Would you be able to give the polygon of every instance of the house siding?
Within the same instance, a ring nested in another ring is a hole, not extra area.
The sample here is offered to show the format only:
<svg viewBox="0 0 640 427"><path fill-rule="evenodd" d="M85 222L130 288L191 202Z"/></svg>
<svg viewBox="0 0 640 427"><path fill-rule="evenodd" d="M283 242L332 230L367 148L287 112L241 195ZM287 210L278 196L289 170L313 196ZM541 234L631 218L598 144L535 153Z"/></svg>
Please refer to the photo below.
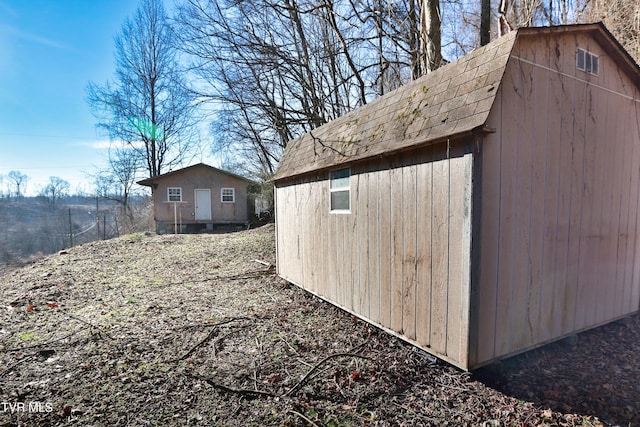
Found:
<svg viewBox="0 0 640 427"><path fill-rule="evenodd" d="M467 364L470 277L472 159L469 143L458 141L351 166L351 214L330 213L328 171L278 184L276 188L277 250L278 273L284 278L379 326L384 328L460 366Z"/></svg>
<svg viewBox="0 0 640 427"><path fill-rule="evenodd" d="M250 212L247 189L250 181L203 164L199 164L154 178L142 181L143 185L151 186L154 206L154 215L157 231L162 232L172 231L175 223L184 225L195 224L211 224L242 223L249 220ZM211 200L211 220L196 220L195 189L210 190ZM167 189L171 187L178 187L182 189L182 202L175 204L168 201ZM221 192L223 188L235 188L235 202L222 202Z"/></svg>

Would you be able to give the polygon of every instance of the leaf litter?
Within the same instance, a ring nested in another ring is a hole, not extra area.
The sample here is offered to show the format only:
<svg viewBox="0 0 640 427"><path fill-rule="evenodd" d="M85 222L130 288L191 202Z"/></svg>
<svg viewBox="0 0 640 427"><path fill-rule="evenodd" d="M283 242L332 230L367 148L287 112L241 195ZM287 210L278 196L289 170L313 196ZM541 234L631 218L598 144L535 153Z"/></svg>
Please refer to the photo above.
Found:
<svg viewBox="0 0 640 427"><path fill-rule="evenodd" d="M640 423L638 404L640 400L640 318L636 316L581 334L577 343L558 342L470 373L445 364L275 276L274 226L270 225L253 230L225 234L163 235L136 234L79 246L3 274L0 300L0 425L93 425L348 426L466 425L471 426L572 426L635 425Z"/></svg>

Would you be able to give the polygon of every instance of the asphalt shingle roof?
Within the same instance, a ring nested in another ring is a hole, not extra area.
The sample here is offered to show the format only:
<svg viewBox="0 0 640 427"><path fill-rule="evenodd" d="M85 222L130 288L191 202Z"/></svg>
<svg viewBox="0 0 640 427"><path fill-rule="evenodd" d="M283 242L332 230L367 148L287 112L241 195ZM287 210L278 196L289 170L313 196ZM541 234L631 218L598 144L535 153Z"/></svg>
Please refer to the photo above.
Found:
<svg viewBox="0 0 640 427"><path fill-rule="evenodd" d="M413 81L387 94L288 143L275 176L277 180L376 156L386 153L440 141L445 138L466 133L484 125L490 111L516 38L515 31L431 73Z"/></svg>

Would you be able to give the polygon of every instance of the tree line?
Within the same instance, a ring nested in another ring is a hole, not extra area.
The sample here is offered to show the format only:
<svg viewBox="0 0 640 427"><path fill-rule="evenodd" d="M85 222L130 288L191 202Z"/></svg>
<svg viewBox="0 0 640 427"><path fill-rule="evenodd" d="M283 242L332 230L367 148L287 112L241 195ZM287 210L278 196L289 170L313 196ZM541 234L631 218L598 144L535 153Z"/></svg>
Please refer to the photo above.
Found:
<svg viewBox="0 0 640 427"><path fill-rule="evenodd" d="M9 199L20 200L24 198L27 193L27 187L30 177L20 171L14 170L4 175L0 175L0 199ZM51 176L46 184L36 191L39 198L44 199L55 205L59 199L69 196L70 184L68 181L56 176Z"/></svg>
<svg viewBox="0 0 640 427"><path fill-rule="evenodd" d="M112 81L103 84L89 83L86 96L100 127L112 141L108 167L98 174L107 187L117 187L125 200L137 176L154 177L191 161L200 149L211 150L221 158L225 168L267 181L273 174L287 142L467 53L514 29L525 26L543 26L602 21L636 60L640 57L640 4L635 0L444 0L217 0L181 0L169 17L162 0L141 0L135 15L125 22L115 40L116 72Z"/></svg>

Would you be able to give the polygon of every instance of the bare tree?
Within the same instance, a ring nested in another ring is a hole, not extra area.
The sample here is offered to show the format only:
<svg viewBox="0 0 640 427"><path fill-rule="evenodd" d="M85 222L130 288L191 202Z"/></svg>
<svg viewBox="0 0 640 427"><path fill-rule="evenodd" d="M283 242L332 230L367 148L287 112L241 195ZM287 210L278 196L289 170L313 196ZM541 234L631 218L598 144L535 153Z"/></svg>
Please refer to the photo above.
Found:
<svg viewBox="0 0 640 427"><path fill-rule="evenodd" d="M108 165L105 169L99 170L92 176L96 190L96 196L100 198L112 201L118 204L120 208L120 222L128 228L132 228L135 220L135 216L130 203L131 197L134 193L134 188L136 180L137 172L140 168L140 164L141 160L134 150L127 147L113 145L109 150L108 161Z"/></svg>
<svg viewBox="0 0 640 427"><path fill-rule="evenodd" d="M287 142L296 136L315 128L410 80L417 53L416 47L419 36L417 21L419 10L399 0L285 0L278 2L263 0L248 0L240 2L233 0L184 0L177 10L182 46L194 59L193 67L199 77L198 94L201 100L210 101L215 113L212 128L217 150L235 152L234 159L249 159L245 165L255 173L272 173Z"/></svg>
<svg viewBox="0 0 640 427"><path fill-rule="evenodd" d="M636 62L640 62L640 3L636 0L593 0L585 6L585 11L586 19L590 21L603 21L607 27L617 39L634 58Z"/></svg>
<svg viewBox="0 0 640 427"><path fill-rule="evenodd" d="M194 120L195 108L180 69L175 33L169 22L161 0L142 0L133 18L126 20L115 40L116 80L103 86L90 82L87 89L87 100L99 122L98 126L116 143L124 142L138 157L148 176L153 177L180 164L192 154L195 148L193 135L196 130Z"/></svg>
<svg viewBox="0 0 640 427"><path fill-rule="evenodd" d="M49 177L49 182L41 191L41 195L48 199L51 204L56 206L56 202L61 198L68 195L70 187L70 183L62 178L55 176Z"/></svg>
<svg viewBox="0 0 640 427"><path fill-rule="evenodd" d="M11 171L6 175L14 189L14 194L17 199L21 198L23 196L23 192L26 191L26 187L29 177L25 174L23 174L19 171Z"/></svg>
<svg viewBox="0 0 640 427"><path fill-rule="evenodd" d="M587 11L595 0L500 0L499 7L499 35L502 35L516 28L529 26L562 25L570 24L580 22L584 22L588 20Z"/></svg>

